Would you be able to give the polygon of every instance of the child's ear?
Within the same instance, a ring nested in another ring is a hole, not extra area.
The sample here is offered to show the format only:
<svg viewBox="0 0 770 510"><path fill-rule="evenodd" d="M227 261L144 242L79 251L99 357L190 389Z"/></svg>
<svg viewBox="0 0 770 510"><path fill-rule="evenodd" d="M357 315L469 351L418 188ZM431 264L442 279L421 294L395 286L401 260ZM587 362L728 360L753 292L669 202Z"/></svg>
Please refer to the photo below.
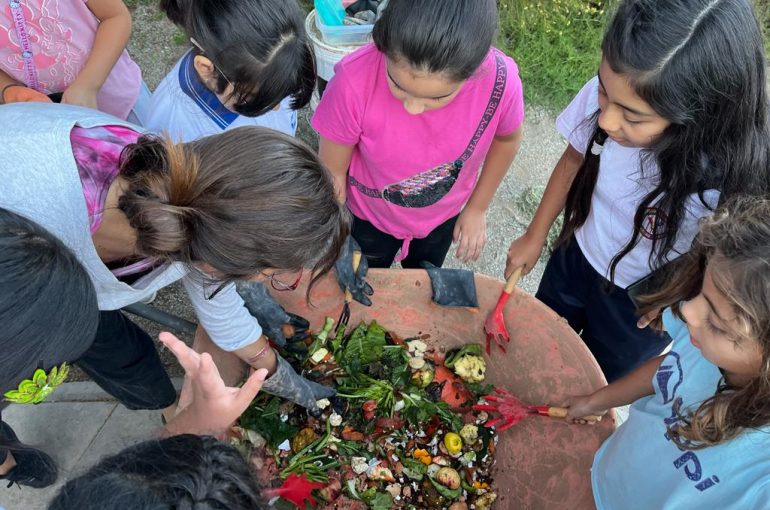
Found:
<svg viewBox="0 0 770 510"><path fill-rule="evenodd" d="M196 55L193 61L194 67L198 75L205 84L210 88L210 84L216 79L216 69L212 61L205 56L201 55Z"/></svg>

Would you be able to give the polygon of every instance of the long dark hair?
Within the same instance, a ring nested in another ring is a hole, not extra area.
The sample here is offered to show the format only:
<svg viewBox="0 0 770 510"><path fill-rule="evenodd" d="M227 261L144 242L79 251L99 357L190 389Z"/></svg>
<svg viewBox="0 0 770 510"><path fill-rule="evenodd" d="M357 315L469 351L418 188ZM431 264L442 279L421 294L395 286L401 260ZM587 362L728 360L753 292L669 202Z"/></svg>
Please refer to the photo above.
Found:
<svg viewBox="0 0 770 510"><path fill-rule="evenodd" d="M394 60L404 60L414 68L432 73L444 73L451 79L458 82L468 79L480 66L489 52L496 32L497 22L497 6L495 0L390 0L381 17L375 24L373 31L373 39L379 51Z"/></svg>
<svg viewBox="0 0 770 510"><path fill-rule="evenodd" d="M0 208L0 352L0 395L17 386L22 379L30 379L37 368L48 371L55 366L78 359L92 344L98 327L99 315L95 289L86 271L71 251L53 235L35 223L13 212ZM0 439L0 448L12 451L25 450L25 445Z"/></svg>
<svg viewBox="0 0 770 510"><path fill-rule="evenodd" d="M253 117L269 112L286 97L292 96L291 109L299 110L309 103L315 84L315 62L313 50L304 28L303 12L295 0L161 0L160 5L172 22L177 23L189 38L193 38L201 46L192 50L210 59L218 70L216 93L224 93L230 79L234 87L235 111L240 114Z"/></svg>
<svg viewBox="0 0 770 510"><path fill-rule="evenodd" d="M261 500L259 487L246 461L234 447L208 436L181 435L164 439L146 441L127 448L115 455L104 459L85 473L67 483L49 506L49 510L77 510L88 509L111 510L256 510L266 507Z"/></svg>
<svg viewBox="0 0 770 510"><path fill-rule="evenodd" d="M627 77L638 95L671 124L643 153L643 161L655 162L659 170L656 186L639 202L634 219L634 230L630 241L613 259L609 271L612 280L619 261L637 245L648 208L653 205L666 215L666 225L653 225L650 263L653 268L663 265L676 240L679 227L686 214L685 207L688 196L696 193L705 206L704 191L718 189L724 198L743 193L761 195L767 193L770 186L770 135L763 41L759 24L748 0L623 0L607 29L602 44L603 55L613 71ZM591 199L598 178L600 157L590 151L592 143L603 144L607 137L594 119L594 135L568 194L560 242L566 241L586 220L590 211Z"/></svg>
<svg viewBox="0 0 770 510"><path fill-rule="evenodd" d="M136 144L128 145L121 156L121 175L128 183L117 204L137 233L136 246L141 255L186 264L207 263L217 271L217 281L223 283L245 279L271 268L297 271L312 267L314 275L313 283L333 267L349 231L349 214L337 201L331 176L311 149L294 138L267 128L249 126L230 130L186 144L176 144L162 138L142 137Z"/></svg>

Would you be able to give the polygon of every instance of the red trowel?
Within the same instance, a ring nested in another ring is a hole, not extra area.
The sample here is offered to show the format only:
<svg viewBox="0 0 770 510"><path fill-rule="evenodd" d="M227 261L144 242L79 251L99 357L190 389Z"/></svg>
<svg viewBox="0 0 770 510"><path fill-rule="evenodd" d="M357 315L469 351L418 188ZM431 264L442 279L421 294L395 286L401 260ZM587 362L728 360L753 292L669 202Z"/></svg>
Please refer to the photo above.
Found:
<svg viewBox="0 0 770 510"><path fill-rule="evenodd" d="M484 325L484 330L486 334L486 351L488 355L491 354L491 342L493 338L502 352L506 352L504 343L510 342L510 338L504 322L503 310L505 306L520 278L523 268L523 266L516 269L508 278L502 292L494 309L487 318Z"/></svg>
<svg viewBox="0 0 770 510"><path fill-rule="evenodd" d="M525 404L506 390L495 388L494 394L483 397L490 404L477 404L473 406L474 410L496 413L498 415L486 421L485 426L494 427L498 425L497 430L502 431L517 424L529 415L535 414L555 418L566 418L568 408L547 406L534 406ZM601 422L602 416L592 415L581 418L588 422Z"/></svg>

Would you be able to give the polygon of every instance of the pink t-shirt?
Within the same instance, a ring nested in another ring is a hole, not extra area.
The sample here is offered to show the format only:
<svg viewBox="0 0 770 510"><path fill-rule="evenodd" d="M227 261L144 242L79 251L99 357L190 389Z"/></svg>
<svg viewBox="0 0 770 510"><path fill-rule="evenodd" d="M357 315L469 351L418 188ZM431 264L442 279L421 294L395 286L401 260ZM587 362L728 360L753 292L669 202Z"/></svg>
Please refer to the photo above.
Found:
<svg viewBox="0 0 770 510"><path fill-rule="evenodd" d="M386 58L372 43L347 56L335 66L335 76L330 82L311 122L319 134L335 143L354 146L348 176L347 194L349 208L354 215L370 222L378 229L404 241L399 260L407 256L409 240L424 238L435 228L460 212L472 194L481 168L494 137L510 134L521 126L524 116L523 93L515 61L493 48L475 74L463 84L461 91L449 105L414 116L408 113L401 102L392 95L387 83Z"/></svg>
<svg viewBox="0 0 770 510"><path fill-rule="evenodd" d="M18 81L32 87L30 72L38 82L37 90L46 94L62 92L73 82L83 67L91 51L99 21L88 8L85 0L1 0L0 5L0 69ZM124 119L128 116L137 100L141 84L141 71L124 50L97 96L98 109ZM31 54L25 55L25 47Z"/></svg>

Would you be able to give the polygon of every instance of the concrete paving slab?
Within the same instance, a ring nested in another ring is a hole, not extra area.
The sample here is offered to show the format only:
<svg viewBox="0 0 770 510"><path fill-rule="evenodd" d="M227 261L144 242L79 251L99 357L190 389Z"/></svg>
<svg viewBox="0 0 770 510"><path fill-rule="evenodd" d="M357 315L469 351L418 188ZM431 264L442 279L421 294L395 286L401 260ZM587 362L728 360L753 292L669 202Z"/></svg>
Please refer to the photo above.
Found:
<svg viewBox="0 0 770 510"><path fill-rule="evenodd" d="M39 447L48 453L57 461L60 471L59 484L63 483L89 448L103 426L117 406L114 402L75 402L71 403L45 403L35 406L13 405L3 411L2 418L13 427L22 442ZM59 486L38 490L14 487L8 489L0 485L0 505L9 510L32 510L45 508L46 503L56 494Z"/></svg>
<svg viewBox="0 0 770 510"><path fill-rule="evenodd" d="M84 453L70 475L76 476L97 463L102 457L112 455L127 447L151 438L157 433L162 426L160 416L160 411L131 411L119 404L103 425L89 447Z"/></svg>

